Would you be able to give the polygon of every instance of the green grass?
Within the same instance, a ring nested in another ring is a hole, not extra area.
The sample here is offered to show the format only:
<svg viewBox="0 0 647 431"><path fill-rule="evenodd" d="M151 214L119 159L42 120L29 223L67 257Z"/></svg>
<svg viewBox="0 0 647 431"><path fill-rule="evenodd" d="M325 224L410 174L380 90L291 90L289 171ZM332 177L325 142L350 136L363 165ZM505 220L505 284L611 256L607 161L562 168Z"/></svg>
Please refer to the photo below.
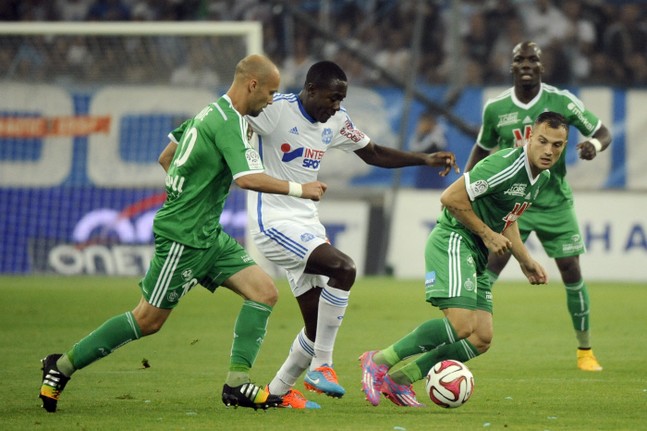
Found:
<svg viewBox="0 0 647 431"><path fill-rule="evenodd" d="M489 353L468 363L477 380L473 398L460 409L446 410L434 406L425 398L422 382L415 384L420 399L428 405L421 409L398 408L385 399L378 407L369 406L360 390L360 372L356 358L363 351L387 346L424 320L441 314L424 302L421 282L376 278L359 280L353 290L349 307L337 344L334 361L341 383L348 391L343 400L307 393L323 407L317 411L228 409L220 402L220 389L226 373L233 326L241 298L222 288L213 295L198 287L185 298L159 334L132 343L74 375L63 395L56 414L46 414L36 396L40 381L39 359L48 353L64 350L112 315L131 309L141 296L133 278L0 277L0 344L2 351L0 406L0 427L4 430L42 429L117 430L125 429L188 430L408 430L647 430L647 346L645 308L647 293L646 285L591 283L590 290L593 306L594 351L606 369L600 373L585 373L575 368L575 340L565 308L564 293L559 283L541 287L501 282L495 289L495 340ZM257 383L268 383L283 360L301 324L295 301L284 283L279 283L281 298L271 318L267 337L251 376ZM145 357L151 368L140 365Z"/></svg>

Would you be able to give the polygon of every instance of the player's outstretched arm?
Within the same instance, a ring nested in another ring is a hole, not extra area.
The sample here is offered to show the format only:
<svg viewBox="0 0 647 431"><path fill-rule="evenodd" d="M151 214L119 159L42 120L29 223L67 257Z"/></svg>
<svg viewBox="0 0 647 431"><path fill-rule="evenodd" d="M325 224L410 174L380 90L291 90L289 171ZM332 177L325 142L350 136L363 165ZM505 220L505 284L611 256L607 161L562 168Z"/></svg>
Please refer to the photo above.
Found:
<svg viewBox="0 0 647 431"><path fill-rule="evenodd" d="M278 179L263 173L255 173L241 176L234 180L237 185L243 189L248 190L252 190L265 193L269 193L287 195L315 201L319 201L327 189L327 184L318 181L302 184Z"/></svg>
<svg viewBox="0 0 647 431"><path fill-rule="evenodd" d="M385 168L398 168L402 167L426 165L436 167L445 167L439 175L446 176L452 168L458 173L460 170L456 164L455 156L452 152L444 151L429 154L417 152L408 152L396 149L380 146L372 142L355 152L364 162L370 165Z"/></svg>

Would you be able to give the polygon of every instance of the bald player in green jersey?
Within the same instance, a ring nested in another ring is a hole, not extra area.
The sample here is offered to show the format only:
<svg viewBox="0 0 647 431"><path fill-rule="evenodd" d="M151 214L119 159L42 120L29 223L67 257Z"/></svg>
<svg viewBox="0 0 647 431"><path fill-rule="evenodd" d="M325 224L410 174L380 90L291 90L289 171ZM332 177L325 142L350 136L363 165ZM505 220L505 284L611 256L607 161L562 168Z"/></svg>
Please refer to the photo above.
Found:
<svg viewBox="0 0 647 431"><path fill-rule="evenodd" d="M167 169L166 186L167 198L154 220L155 253L146 274L140 282L142 298L133 310L113 317L79 341L63 354L51 354L43 359L43 381L39 395L46 411L55 413L59 397L73 373L108 355L127 343L159 331L180 299L198 283L213 292L218 286L223 286L242 296L244 301L235 324L229 371L222 392L222 401L227 405L266 409L279 406L283 400L251 382L249 374L266 333L267 322L278 297L278 292L270 276L264 272L235 240L223 231L219 220L232 182L243 188L269 193L286 194L319 201L327 186L317 181L305 184L290 183L266 175L258 154L248 142L245 115L257 116L272 100L281 80L277 67L265 56L251 55L241 60L236 67L234 79L227 93L182 125L183 133L174 157L167 161L167 150L160 157L160 163ZM173 396L171 391L163 391L164 396Z"/></svg>
<svg viewBox="0 0 647 431"><path fill-rule="evenodd" d="M585 108L581 101L570 92L542 83L543 66L541 62L541 50L535 43L526 41L513 48L511 70L514 81L514 86L485 103L481 129L465 169L467 171L492 151L524 145L532 123L539 113L549 110L564 115L570 125L578 129L587 138L576 146L581 159L590 160L610 145L612 139L610 132L594 114ZM532 231L536 233L548 256L555 260L566 289L567 308L571 317L578 344L577 357L577 367L586 371L601 371L602 367L592 353L590 335L590 300L587 286L582 277L578 255L585 253L585 247L574 209L572 191L566 179L566 158L564 153L551 170L552 175L548 186L519 223L520 232L524 243ZM491 255L488 262L488 272L493 285L509 260L511 254L507 253L501 256Z"/></svg>
<svg viewBox="0 0 647 431"><path fill-rule="evenodd" d="M531 284L543 284L548 282L544 268L530 256L521 239L517 225L518 219L539 199L551 176L549 170L561 156L567 144L568 126L564 117L554 112L544 112L537 118L530 133L530 140L526 146L503 150L487 157L447 188L441 195L443 210L427 240L425 251L425 300L442 311L445 317L428 320L390 346L381 350L364 352L360 357L362 372L362 388L368 401L375 406L380 403L380 392L398 406L420 407L411 384L424 378L433 365L442 360L453 359L465 362L488 351L493 335L492 294L488 277L485 272L488 255L512 253ZM404 360L419 353L418 358L391 372L390 370Z"/></svg>

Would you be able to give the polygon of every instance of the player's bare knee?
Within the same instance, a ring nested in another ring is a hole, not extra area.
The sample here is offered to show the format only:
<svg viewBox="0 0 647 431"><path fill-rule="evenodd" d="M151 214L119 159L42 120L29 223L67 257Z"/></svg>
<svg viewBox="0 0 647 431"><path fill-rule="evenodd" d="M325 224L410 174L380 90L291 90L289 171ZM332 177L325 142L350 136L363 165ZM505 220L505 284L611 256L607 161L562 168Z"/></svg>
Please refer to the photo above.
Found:
<svg viewBox="0 0 647 431"><path fill-rule="evenodd" d="M491 345L490 343L479 343L479 344L475 346L477 350L479 353L480 354L486 353L489 349Z"/></svg>
<svg viewBox="0 0 647 431"><path fill-rule="evenodd" d="M165 321L154 320L150 319L142 319L141 321L137 320L138 325L140 329L142 336L147 336L152 335L160 331Z"/></svg>
<svg viewBox="0 0 647 431"><path fill-rule="evenodd" d="M349 258L345 259L339 259L335 264L333 270L333 275L331 278L334 284L334 287L344 290L350 290L355 281L357 271L356 266L353 260Z"/></svg>
<svg viewBox="0 0 647 431"><path fill-rule="evenodd" d="M455 308L445 309L444 311L455 332L458 339L462 339L470 337L474 334L477 329L478 320L476 315L474 312L467 310Z"/></svg>
<svg viewBox="0 0 647 431"><path fill-rule="evenodd" d="M577 256L572 256L574 257L560 258L556 259L556 263L561 275L564 282L569 283L574 283L578 282L581 278L581 271L579 263L579 260Z"/></svg>
<svg viewBox="0 0 647 431"><path fill-rule="evenodd" d="M477 349L481 354L487 352L490 348L492 339L491 337L486 339L479 337L478 340L478 346L475 346Z"/></svg>
<svg viewBox="0 0 647 431"><path fill-rule="evenodd" d="M277 289L273 282L268 282L270 283L265 283L261 286L253 291L247 299L264 304L271 306L273 306L278 302L278 298L279 294Z"/></svg>
<svg viewBox="0 0 647 431"><path fill-rule="evenodd" d="M465 318L461 318L457 319L456 318L452 319L449 319L456 333L456 337L459 339L469 338L475 333L476 327L472 319Z"/></svg>
<svg viewBox="0 0 647 431"><path fill-rule="evenodd" d="M454 328L457 334L457 339L462 339L470 337L474 331L473 327L470 325L458 325L460 326Z"/></svg>

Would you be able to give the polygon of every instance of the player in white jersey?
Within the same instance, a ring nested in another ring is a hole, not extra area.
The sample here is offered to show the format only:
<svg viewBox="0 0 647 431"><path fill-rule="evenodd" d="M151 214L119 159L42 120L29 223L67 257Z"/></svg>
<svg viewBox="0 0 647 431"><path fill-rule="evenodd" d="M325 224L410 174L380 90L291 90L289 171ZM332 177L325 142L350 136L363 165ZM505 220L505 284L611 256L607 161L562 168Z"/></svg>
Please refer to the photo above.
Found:
<svg viewBox="0 0 647 431"><path fill-rule="evenodd" d="M288 280L299 305L305 324L294 340L288 357L268 386L270 393L283 396L284 406L296 408L317 408L318 404L307 400L293 387L302 373L308 369L303 382L307 389L334 397L342 397L346 391L339 383L333 367L333 350L336 337L347 307L350 290L356 278L356 267L352 259L329 243L324 227L319 220L317 206L296 198L299 194L298 183L316 180L325 152L331 148L356 153L366 164L388 168L422 165L444 168L439 175L446 176L453 167L458 172L454 155L450 152L442 151L430 154L406 152L377 145L367 135L355 128L348 114L340 105L346 96L348 84L346 75L338 65L329 61L315 63L308 71L305 84L299 94L276 94L273 103L258 116L248 118L248 122L259 138L259 151L267 174L293 182L292 195L280 198L264 193L248 193L248 213L251 234L259 250L268 259L286 270Z"/></svg>

